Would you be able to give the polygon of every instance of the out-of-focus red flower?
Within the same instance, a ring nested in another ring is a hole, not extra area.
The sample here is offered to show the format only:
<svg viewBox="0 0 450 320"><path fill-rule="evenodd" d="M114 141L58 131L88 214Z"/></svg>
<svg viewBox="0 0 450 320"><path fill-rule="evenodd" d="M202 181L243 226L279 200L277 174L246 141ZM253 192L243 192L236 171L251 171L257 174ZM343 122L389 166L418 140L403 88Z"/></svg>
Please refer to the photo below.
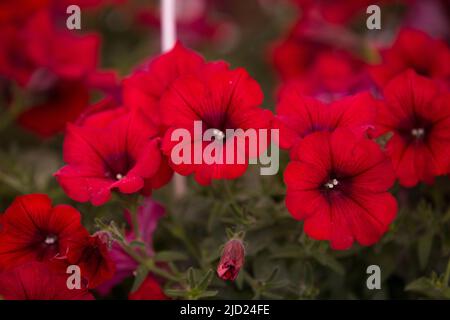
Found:
<svg viewBox="0 0 450 320"><path fill-rule="evenodd" d="M290 35L285 39L283 39L274 44L271 52L272 58L272 62L282 81L287 81L295 79L300 75L306 74L308 69L313 62L317 54L325 49L326 45L315 43L305 39L302 40L298 39L292 34L295 32L291 29Z"/></svg>
<svg viewBox="0 0 450 320"><path fill-rule="evenodd" d="M85 287L78 289L69 289L66 284L67 280L67 274L58 272L49 268L47 264L36 262L31 262L20 266L12 270L0 273L0 297L6 300L94 300L94 298Z"/></svg>
<svg viewBox="0 0 450 320"><path fill-rule="evenodd" d="M60 11L65 13L66 8L71 5L78 5L81 9L95 8L106 5L111 4L120 4L125 2L129 0L51 0L54 2L52 4L55 8L59 8L64 9L64 11Z"/></svg>
<svg viewBox="0 0 450 320"><path fill-rule="evenodd" d="M59 170L55 175L58 181L68 196L77 201L82 202L90 201L94 205L102 205L111 198L111 190L126 194L141 192L149 195L152 187L163 182L168 183L171 174L163 170L159 171L163 160L159 147L158 129L145 122L144 118L140 112L136 111L124 115L116 119L103 128L69 125L64 143L64 161L68 164ZM151 181L154 177L156 182Z"/></svg>
<svg viewBox="0 0 450 320"><path fill-rule="evenodd" d="M338 24L346 24L366 13L366 8L372 4L377 4L377 5L389 3L389 0L374 1L370 0L290 0L301 8L303 14L308 18L323 19L329 23Z"/></svg>
<svg viewBox="0 0 450 320"><path fill-rule="evenodd" d="M392 80L384 89L385 104L381 104L378 111L375 134L381 134L392 131L393 135L387 144L387 152L391 158L401 185L409 187L415 185L421 181L431 184L436 176L448 173L450 168L450 95L448 91L442 92L437 83L429 79L419 76L413 70L408 70Z"/></svg>
<svg viewBox="0 0 450 320"><path fill-rule="evenodd" d="M66 18L68 16L66 12L67 8L72 5L76 5L83 9L97 8L102 5L111 4L119 4L128 0L2 0L0 3L0 25L7 24L12 25L10 24L19 25L25 23L32 15L41 10L46 9L56 18L62 17Z"/></svg>
<svg viewBox="0 0 450 320"><path fill-rule="evenodd" d="M73 33L63 30L57 29L52 22L51 17L48 11L41 11L31 17L24 29L23 38L27 44L22 48L26 55L30 57L35 64L39 67L48 70L59 77L71 79L85 77L95 71L98 61L98 53L100 42L100 37L96 34L89 34L81 36L77 36Z"/></svg>
<svg viewBox="0 0 450 320"><path fill-rule="evenodd" d="M332 131L338 128L347 128L360 135L364 134L368 129L374 125L377 101L368 93L361 93L354 96L350 96L327 105L313 98L302 95L296 87L291 87L282 91L281 96L276 108L276 115L273 123L273 127L280 130L280 147L287 149L291 149L295 147L301 139L310 134L319 131Z"/></svg>
<svg viewBox="0 0 450 320"><path fill-rule="evenodd" d="M75 120L78 116L88 105L90 91L95 87L112 94L118 84L117 77L114 72L105 72L97 71L99 45L100 41L98 36L94 34L77 36L65 30L56 30L49 11L43 10L32 15L23 26L16 27L10 26L5 28L5 33L0 34L0 74L6 78L17 83L22 89L22 95L27 97L22 103L26 109L19 117L18 121L22 126L43 137L49 137L64 130L66 123Z"/></svg>
<svg viewBox="0 0 450 320"><path fill-rule="evenodd" d="M154 254L153 249L153 234L156 229L159 219L166 213L163 207L149 197L147 197L138 209L137 219L139 228L140 240L145 243L145 248L136 248L135 250L137 254L144 254L147 256L151 256ZM110 280L98 287L97 291L103 295L105 295L116 285L120 283L126 278L132 275L137 268L139 264L136 260L123 250L119 243L113 242L110 255L116 266L116 271L114 277ZM129 242L137 240L135 233L134 227L131 220L130 214L127 210L125 214L125 218L131 228L126 232L126 240ZM146 252L141 252L140 250L144 250Z"/></svg>
<svg viewBox="0 0 450 320"><path fill-rule="evenodd" d="M425 33L421 31L409 29L402 29L399 33L397 38L391 48L382 51L382 56L383 60L381 64L370 67L370 71L373 78L378 85L382 87L395 77L408 69L412 69L419 75L431 78L435 80L440 81L448 87L450 79L450 50L444 41L433 39Z"/></svg>
<svg viewBox="0 0 450 320"><path fill-rule="evenodd" d="M347 95L356 93L368 89L370 84L370 79L364 69L365 64L359 59L344 51L335 50L331 52L326 51L317 55L307 73L294 80L303 87L302 91L313 95L325 100L330 101Z"/></svg>
<svg viewBox="0 0 450 320"><path fill-rule="evenodd" d="M82 277L88 281L88 287L91 288L97 288L96 287L112 278L115 272L115 265L110 256L109 251L109 246L111 240L107 234L103 232L100 232L93 235L69 241L69 245L70 247L67 253L67 260L69 264L80 266Z"/></svg>
<svg viewBox="0 0 450 320"><path fill-rule="evenodd" d="M284 3L297 7L301 16L301 19L316 20L319 22L338 25L347 26L353 23L358 22L365 17L367 7L372 4L383 6L387 4L399 4L406 1L404 0L379 0L375 1L367 0L258 0L264 5L279 6Z"/></svg>
<svg viewBox="0 0 450 320"><path fill-rule="evenodd" d="M351 52L356 50L353 38L339 40L341 30L328 29L320 25L316 26L302 20L294 25L287 37L274 44L270 50L272 62L281 80L288 85L294 84L306 94L320 97L324 100L331 100L366 89L370 86L370 80L366 72L366 65L361 58ZM336 33L336 37L328 36L325 40L321 34L332 35ZM317 33L312 35L312 30Z"/></svg>
<svg viewBox="0 0 450 320"><path fill-rule="evenodd" d="M32 261L41 261L53 264L59 264L66 254L68 250L70 241L86 237L87 232L81 224L81 217L79 212L73 208L67 205L59 205L52 207L51 201L47 195L39 194L33 194L17 197L2 217L2 227L0 230L0 270L8 269Z"/></svg>
<svg viewBox="0 0 450 320"><path fill-rule="evenodd" d="M18 119L18 123L25 128L34 132L43 137L50 137L64 129L68 121L74 121L79 115L85 109L89 102L89 90L82 82L76 81L58 81L48 91L35 94L36 104L31 108L20 115Z"/></svg>
<svg viewBox="0 0 450 320"><path fill-rule="evenodd" d="M200 55L193 51L184 47L179 41L172 50L157 57L146 63L123 82L124 87L123 94L124 104L131 109L141 109L150 121L160 126L160 116L161 112L160 101L162 95L169 89L173 82L181 76L194 73L199 67L205 63L204 59Z"/></svg>
<svg viewBox="0 0 450 320"><path fill-rule="evenodd" d="M129 300L165 300L169 299L164 293L160 285L152 276L148 276L137 290L129 294Z"/></svg>
<svg viewBox="0 0 450 320"><path fill-rule="evenodd" d="M222 255L217 268L217 273L220 278L224 280L229 280L233 281L237 278L238 274L244 263L245 255L245 249L242 240L234 238L226 243L223 250Z"/></svg>
<svg viewBox="0 0 450 320"><path fill-rule="evenodd" d="M52 0L2 0L0 3L0 26L1 24L3 29L3 24L7 25L24 23L31 15L41 9L47 8Z"/></svg>
<svg viewBox="0 0 450 320"><path fill-rule="evenodd" d="M31 58L24 54L23 41L23 36L18 28L15 27L9 26L2 26L2 31L0 34L0 75L6 79L12 81L16 81L19 85L24 86L26 85L35 69L35 65Z"/></svg>
<svg viewBox="0 0 450 320"><path fill-rule="evenodd" d="M230 151L234 139L234 148L237 148L239 136L236 134L230 138L225 135L227 129L254 129L259 137L258 129L267 129L271 126L272 115L270 111L259 108L263 98L262 92L257 82L243 69L230 70L228 65L222 62L204 64L196 74L180 77L163 96L161 100L162 123L169 128L165 134L162 147L163 151L169 158L169 162L172 168L181 175L195 174L195 179L199 184L206 185L210 184L213 179L234 179L244 174L248 165L248 157L254 155L247 143L243 149L235 150L233 161L226 161L227 147ZM191 140L185 143L187 148L191 148L190 163L175 163L171 157L172 150L180 141L172 141L172 132L181 128L185 129L190 132ZM202 121L202 134L208 129L215 130L215 140L211 142L201 142L202 155L196 153L194 147L196 136L194 132L194 121ZM216 163L208 164L204 161L200 164L195 160L198 156L202 157L205 148L212 143L220 144L217 158L221 158L222 164ZM237 160L238 156L245 159L240 164Z"/></svg>
<svg viewBox="0 0 450 320"><path fill-rule="evenodd" d="M295 219L304 220L304 232L316 240L329 240L332 248L340 250L347 249L356 241L362 245L368 246L376 243L387 230L397 211L397 204L395 198L387 191L393 184L395 180L395 175L390 161L375 142L355 135L347 129L338 129L333 132L318 132L310 135L303 139L291 154L292 161L288 165L284 174L284 180L287 186L286 205L290 213Z"/></svg>

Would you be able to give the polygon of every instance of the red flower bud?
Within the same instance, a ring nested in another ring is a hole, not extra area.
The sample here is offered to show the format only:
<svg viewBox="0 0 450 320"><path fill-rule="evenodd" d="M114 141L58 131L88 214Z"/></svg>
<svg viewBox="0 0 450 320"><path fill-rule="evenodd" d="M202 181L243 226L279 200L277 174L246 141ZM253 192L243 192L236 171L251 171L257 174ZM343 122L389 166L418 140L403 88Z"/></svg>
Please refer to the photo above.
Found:
<svg viewBox="0 0 450 320"><path fill-rule="evenodd" d="M217 269L217 273L220 278L224 280L235 280L238 275L240 270L244 263L245 251L242 241L239 239L231 239L225 244L219 264Z"/></svg>

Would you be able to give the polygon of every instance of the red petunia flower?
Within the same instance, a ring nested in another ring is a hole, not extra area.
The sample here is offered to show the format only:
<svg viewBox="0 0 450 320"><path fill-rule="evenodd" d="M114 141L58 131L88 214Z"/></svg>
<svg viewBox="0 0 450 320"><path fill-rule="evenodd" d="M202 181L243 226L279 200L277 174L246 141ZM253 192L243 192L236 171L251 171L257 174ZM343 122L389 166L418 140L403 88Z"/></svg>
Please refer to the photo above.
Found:
<svg viewBox="0 0 450 320"><path fill-rule="evenodd" d="M300 77L297 81L303 86L303 91L318 96L323 96L323 99L327 99L327 96L335 97L356 93L369 87L369 78L364 71L362 60L359 59L344 51L334 50L331 52L323 52L317 55L314 61L305 74Z"/></svg>
<svg viewBox="0 0 450 320"><path fill-rule="evenodd" d="M41 261L56 264L65 256L68 250L69 242L86 236L87 232L81 224L81 217L78 211L71 207L66 205L60 205L53 207L51 201L47 195L37 194L23 196L17 197L2 217L2 227L0 230L0 270L4 270L32 261Z"/></svg>
<svg viewBox="0 0 450 320"><path fill-rule="evenodd" d="M148 276L137 290L129 294L129 300L167 300L169 299L164 293L159 283L152 277Z"/></svg>
<svg viewBox="0 0 450 320"><path fill-rule="evenodd" d="M364 15L368 6L374 3L374 1L368 0L290 0L295 3L302 9L302 13L309 18L322 19L330 23L342 25L348 24L353 20ZM389 3L389 0L379 0L375 2L377 5Z"/></svg>
<svg viewBox="0 0 450 320"><path fill-rule="evenodd" d="M127 0L2 0L0 3L0 24L20 24L25 22L35 13L40 10L45 9L49 10L54 18L66 18L67 16L66 10L71 5L76 5L83 9L87 9L99 7L100 5L111 4L119 4Z"/></svg>
<svg viewBox="0 0 450 320"><path fill-rule="evenodd" d="M69 244L69 249L67 253L67 260L70 264L79 266L81 270L81 274L88 282L88 288L95 288L101 284L111 279L115 272L115 264L110 257L109 252L110 239L108 234L100 232L93 235L73 240Z"/></svg>
<svg viewBox="0 0 450 320"><path fill-rule="evenodd" d="M419 76L412 70L408 70L391 81L384 89L385 104L380 105L377 117L375 134L381 134L392 131L393 135L387 144L387 152L391 158L401 185L409 187L415 185L421 181L432 184L435 176L446 174L450 169L450 94L446 91L445 93L441 91L437 83L429 79Z"/></svg>
<svg viewBox="0 0 450 320"><path fill-rule="evenodd" d="M230 239L225 245L222 254L221 258L217 267L217 273L220 278L224 280L229 280L233 281L237 278L238 274L244 263L245 255L245 249L243 244L240 239Z"/></svg>
<svg viewBox="0 0 450 320"><path fill-rule="evenodd" d="M23 35L20 29L11 25L2 26L2 31L0 34L0 75L11 81L16 81L19 85L24 86L26 85L35 69L35 65L31 58L24 54L23 41Z"/></svg>
<svg viewBox="0 0 450 320"><path fill-rule="evenodd" d="M160 183L159 171L161 165L162 157L159 146L158 130L145 122L140 112L131 112L116 119L103 128L69 125L64 143L64 161L68 164L59 170L55 175L59 183L70 198L80 202L90 201L93 205L102 205L111 198L111 191L118 191L125 194L130 194L139 192L150 193L153 184L151 179L156 178Z"/></svg>
<svg viewBox="0 0 450 320"><path fill-rule="evenodd" d="M284 180L287 186L286 205L290 213L295 219L304 220L304 230L307 235L318 240L329 240L332 248L340 250L349 248L355 240L364 246L375 244L387 230L396 215L397 205L395 198L387 191L393 184L395 180L395 175L390 162L375 142L355 135L347 129L338 129L333 132L320 132L312 134L303 139L292 153L292 160L288 165L284 174Z"/></svg>
<svg viewBox="0 0 450 320"><path fill-rule="evenodd" d="M450 78L450 50L444 41L434 39L425 33L421 31L409 29L402 29L399 33L392 47L386 50L382 51L383 62L370 68L371 74L376 83L381 87L385 85L392 79L408 69L412 69L419 75L442 81L443 84L449 84Z"/></svg>
<svg viewBox="0 0 450 320"><path fill-rule="evenodd" d="M296 78L300 75L306 74L309 67L313 63L315 58L318 53L323 51L329 47L312 41L307 39L300 39L296 34L297 25L293 27L286 38L274 44L271 51L272 62L281 80L284 81L292 80Z"/></svg>
<svg viewBox="0 0 450 320"><path fill-rule="evenodd" d="M20 266L10 271L0 273L0 297L6 300L94 300L94 298L85 287L78 289L69 289L67 286L67 274L57 272L44 263L35 262L31 262Z"/></svg>
<svg viewBox="0 0 450 320"><path fill-rule="evenodd" d="M338 128L347 128L360 135L366 132L368 128L373 126L375 121L376 101L369 93L362 93L333 102L328 105L313 98L302 95L296 86L290 86L281 92L281 96L276 108L276 115L273 123L273 127L280 130L280 148L291 149L296 146L301 139L310 134L319 131L332 131Z"/></svg>
<svg viewBox="0 0 450 320"><path fill-rule="evenodd" d="M67 122L75 120L79 115L85 109L89 102L89 89L82 83L78 81L57 81L48 92L42 93L42 99L44 102L37 102L34 106L20 115L17 122L23 127L37 134L42 137L50 137L64 129ZM38 101L41 99L38 93L36 97Z"/></svg>
<svg viewBox="0 0 450 320"><path fill-rule="evenodd" d="M177 79L181 76L194 73L205 61L200 55L193 51L186 48L178 41L172 50L153 59L140 68L123 82L124 87L123 92L124 105L132 109L141 109L148 118L154 123L160 125L160 117L161 109L159 105L161 97L164 93L172 84Z"/></svg>
<svg viewBox="0 0 450 320"><path fill-rule="evenodd" d="M286 84L294 83L306 94L321 97L322 100L330 100L367 89L370 84L370 79L367 74L363 60L353 53L355 49L354 38L339 39L340 35L338 30L329 30L320 24L317 26L301 19L290 31L287 37L274 45L271 51L272 62L281 80ZM335 33L335 37L328 36ZM324 39L324 34L329 38Z"/></svg>
<svg viewBox="0 0 450 320"><path fill-rule="evenodd" d="M51 16L49 12L44 10L39 12L31 17L24 29L22 35L22 39L26 41L26 45L21 49L37 66L49 70L59 77L72 79L86 76L95 70L98 62L98 54L100 42L100 37L96 34L87 34L82 36L78 36L64 30L57 29L52 22Z"/></svg>
<svg viewBox="0 0 450 320"><path fill-rule="evenodd" d="M18 24L22 23L28 19L31 15L37 11L48 7L51 0L4 0L0 2L0 26L1 24L3 29L4 25Z"/></svg>
<svg viewBox="0 0 450 320"><path fill-rule="evenodd" d="M104 99L87 109L77 120L77 124L87 127L98 128L106 128L116 119L126 115L129 111L129 108L123 107L118 105L115 99L110 97ZM145 179L144 183L144 187L142 191L143 195L150 195L153 189L158 189L167 184L171 179L173 175L173 171L170 167L166 156L162 155L161 162L156 174L149 179ZM145 119L146 124L151 128L155 127L154 123L155 117L149 118ZM143 115L143 111L136 111L142 115ZM161 131L158 135L162 134Z"/></svg>
<svg viewBox="0 0 450 320"><path fill-rule="evenodd" d="M181 175L195 174L195 180L202 185L209 185L212 179L234 179L244 174L248 165L248 158L253 155L248 144L241 150L235 150L233 162L227 161L226 156L233 142L236 149L239 144L237 140L241 138L238 134L230 137L226 136L226 129L240 129L244 131L248 129L267 129L271 126L272 115L270 111L259 108L264 96L257 82L243 69L230 70L225 62L207 63L194 75L180 77L163 96L161 102L161 108L163 124L169 128L165 134L162 147L163 151L169 158L171 167ZM189 142L183 141L184 147L192 149L189 161L175 163L171 157L173 149L181 142L172 140L172 133L178 129L186 129L190 134ZM214 163L208 164L203 161L199 164L195 157L202 157L205 150L211 143L217 143L219 147L215 158L220 159ZM214 142L196 142L195 121L201 121L202 125L200 129L203 133L208 129L214 132ZM202 154L197 154L196 145L201 147ZM238 158L245 159L239 163Z"/></svg>
<svg viewBox="0 0 450 320"><path fill-rule="evenodd" d="M59 30L53 24L50 12L46 9L33 14L24 26L5 28L5 33L0 36L0 74L17 83L23 91L22 95L27 97L23 106L26 110L19 116L18 124L42 137L52 136L64 130L66 123L75 120L78 116L88 105L90 91L95 88L112 93L117 89L118 83L116 74L112 72L105 72L97 71L98 55L100 40L97 34L77 36L67 31Z"/></svg>

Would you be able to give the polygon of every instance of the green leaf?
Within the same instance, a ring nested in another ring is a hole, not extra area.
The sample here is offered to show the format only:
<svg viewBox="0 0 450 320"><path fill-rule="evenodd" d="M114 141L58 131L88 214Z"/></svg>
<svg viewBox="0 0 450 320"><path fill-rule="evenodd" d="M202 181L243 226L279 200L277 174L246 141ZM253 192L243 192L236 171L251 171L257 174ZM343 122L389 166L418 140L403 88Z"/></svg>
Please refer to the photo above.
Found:
<svg viewBox="0 0 450 320"><path fill-rule="evenodd" d="M166 289L165 292L165 294L171 297L184 297L186 296L186 292L185 290L177 289Z"/></svg>
<svg viewBox="0 0 450 320"><path fill-rule="evenodd" d="M208 291L205 291L201 293L198 297L201 298L213 297L217 295L218 293L218 291L216 290L212 290Z"/></svg>
<svg viewBox="0 0 450 320"><path fill-rule="evenodd" d="M212 280L213 276L214 275L212 270L210 268L207 273L204 276L201 281L197 284L197 288L202 291L206 290Z"/></svg>
<svg viewBox="0 0 450 320"><path fill-rule="evenodd" d="M189 286L191 289L196 287L196 279L194 271L194 270L192 267L188 269L187 274L187 278Z"/></svg>
<svg viewBox="0 0 450 320"><path fill-rule="evenodd" d="M145 265L141 265L137 268L135 278L132 286L131 291L132 292L136 291L141 285L146 278L149 272Z"/></svg>
<svg viewBox="0 0 450 320"><path fill-rule="evenodd" d="M226 228L226 234L228 239L231 239L234 235L234 231L230 228Z"/></svg>
<svg viewBox="0 0 450 320"><path fill-rule="evenodd" d="M424 277L417 279L412 282L406 286L405 290L415 292L430 298L435 299L450 299L450 288L446 287L439 286L431 279Z"/></svg>
<svg viewBox="0 0 450 320"><path fill-rule="evenodd" d="M146 248L146 244L144 242L136 240L134 240L129 243L131 247L136 247L144 249Z"/></svg>
<svg viewBox="0 0 450 320"><path fill-rule="evenodd" d="M428 233L420 237L418 241L417 251L418 253L419 263L421 270L425 269L428 263L430 255L433 242L434 234L435 233Z"/></svg>

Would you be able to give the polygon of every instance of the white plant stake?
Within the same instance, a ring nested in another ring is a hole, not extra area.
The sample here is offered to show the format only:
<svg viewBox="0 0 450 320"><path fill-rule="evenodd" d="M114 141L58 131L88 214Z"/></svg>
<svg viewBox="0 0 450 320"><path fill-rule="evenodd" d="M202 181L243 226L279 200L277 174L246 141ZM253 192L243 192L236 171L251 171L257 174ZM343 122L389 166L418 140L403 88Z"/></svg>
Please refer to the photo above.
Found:
<svg viewBox="0 0 450 320"><path fill-rule="evenodd" d="M176 11L175 13L176 0L161 0L161 47L163 52L166 52L172 49L175 44L176 40ZM174 189L175 197L179 198L186 194L186 178L176 173L174 175Z"/></svg>
<svg viewBox="0 0 450 320"><path fill-rule="evenodd" d="M161 15L162 19L161 20L161 43L162 51L166 52L173 48L175 44L176 40L176 19L175 10L176 0L161 0Z"/></svg>

